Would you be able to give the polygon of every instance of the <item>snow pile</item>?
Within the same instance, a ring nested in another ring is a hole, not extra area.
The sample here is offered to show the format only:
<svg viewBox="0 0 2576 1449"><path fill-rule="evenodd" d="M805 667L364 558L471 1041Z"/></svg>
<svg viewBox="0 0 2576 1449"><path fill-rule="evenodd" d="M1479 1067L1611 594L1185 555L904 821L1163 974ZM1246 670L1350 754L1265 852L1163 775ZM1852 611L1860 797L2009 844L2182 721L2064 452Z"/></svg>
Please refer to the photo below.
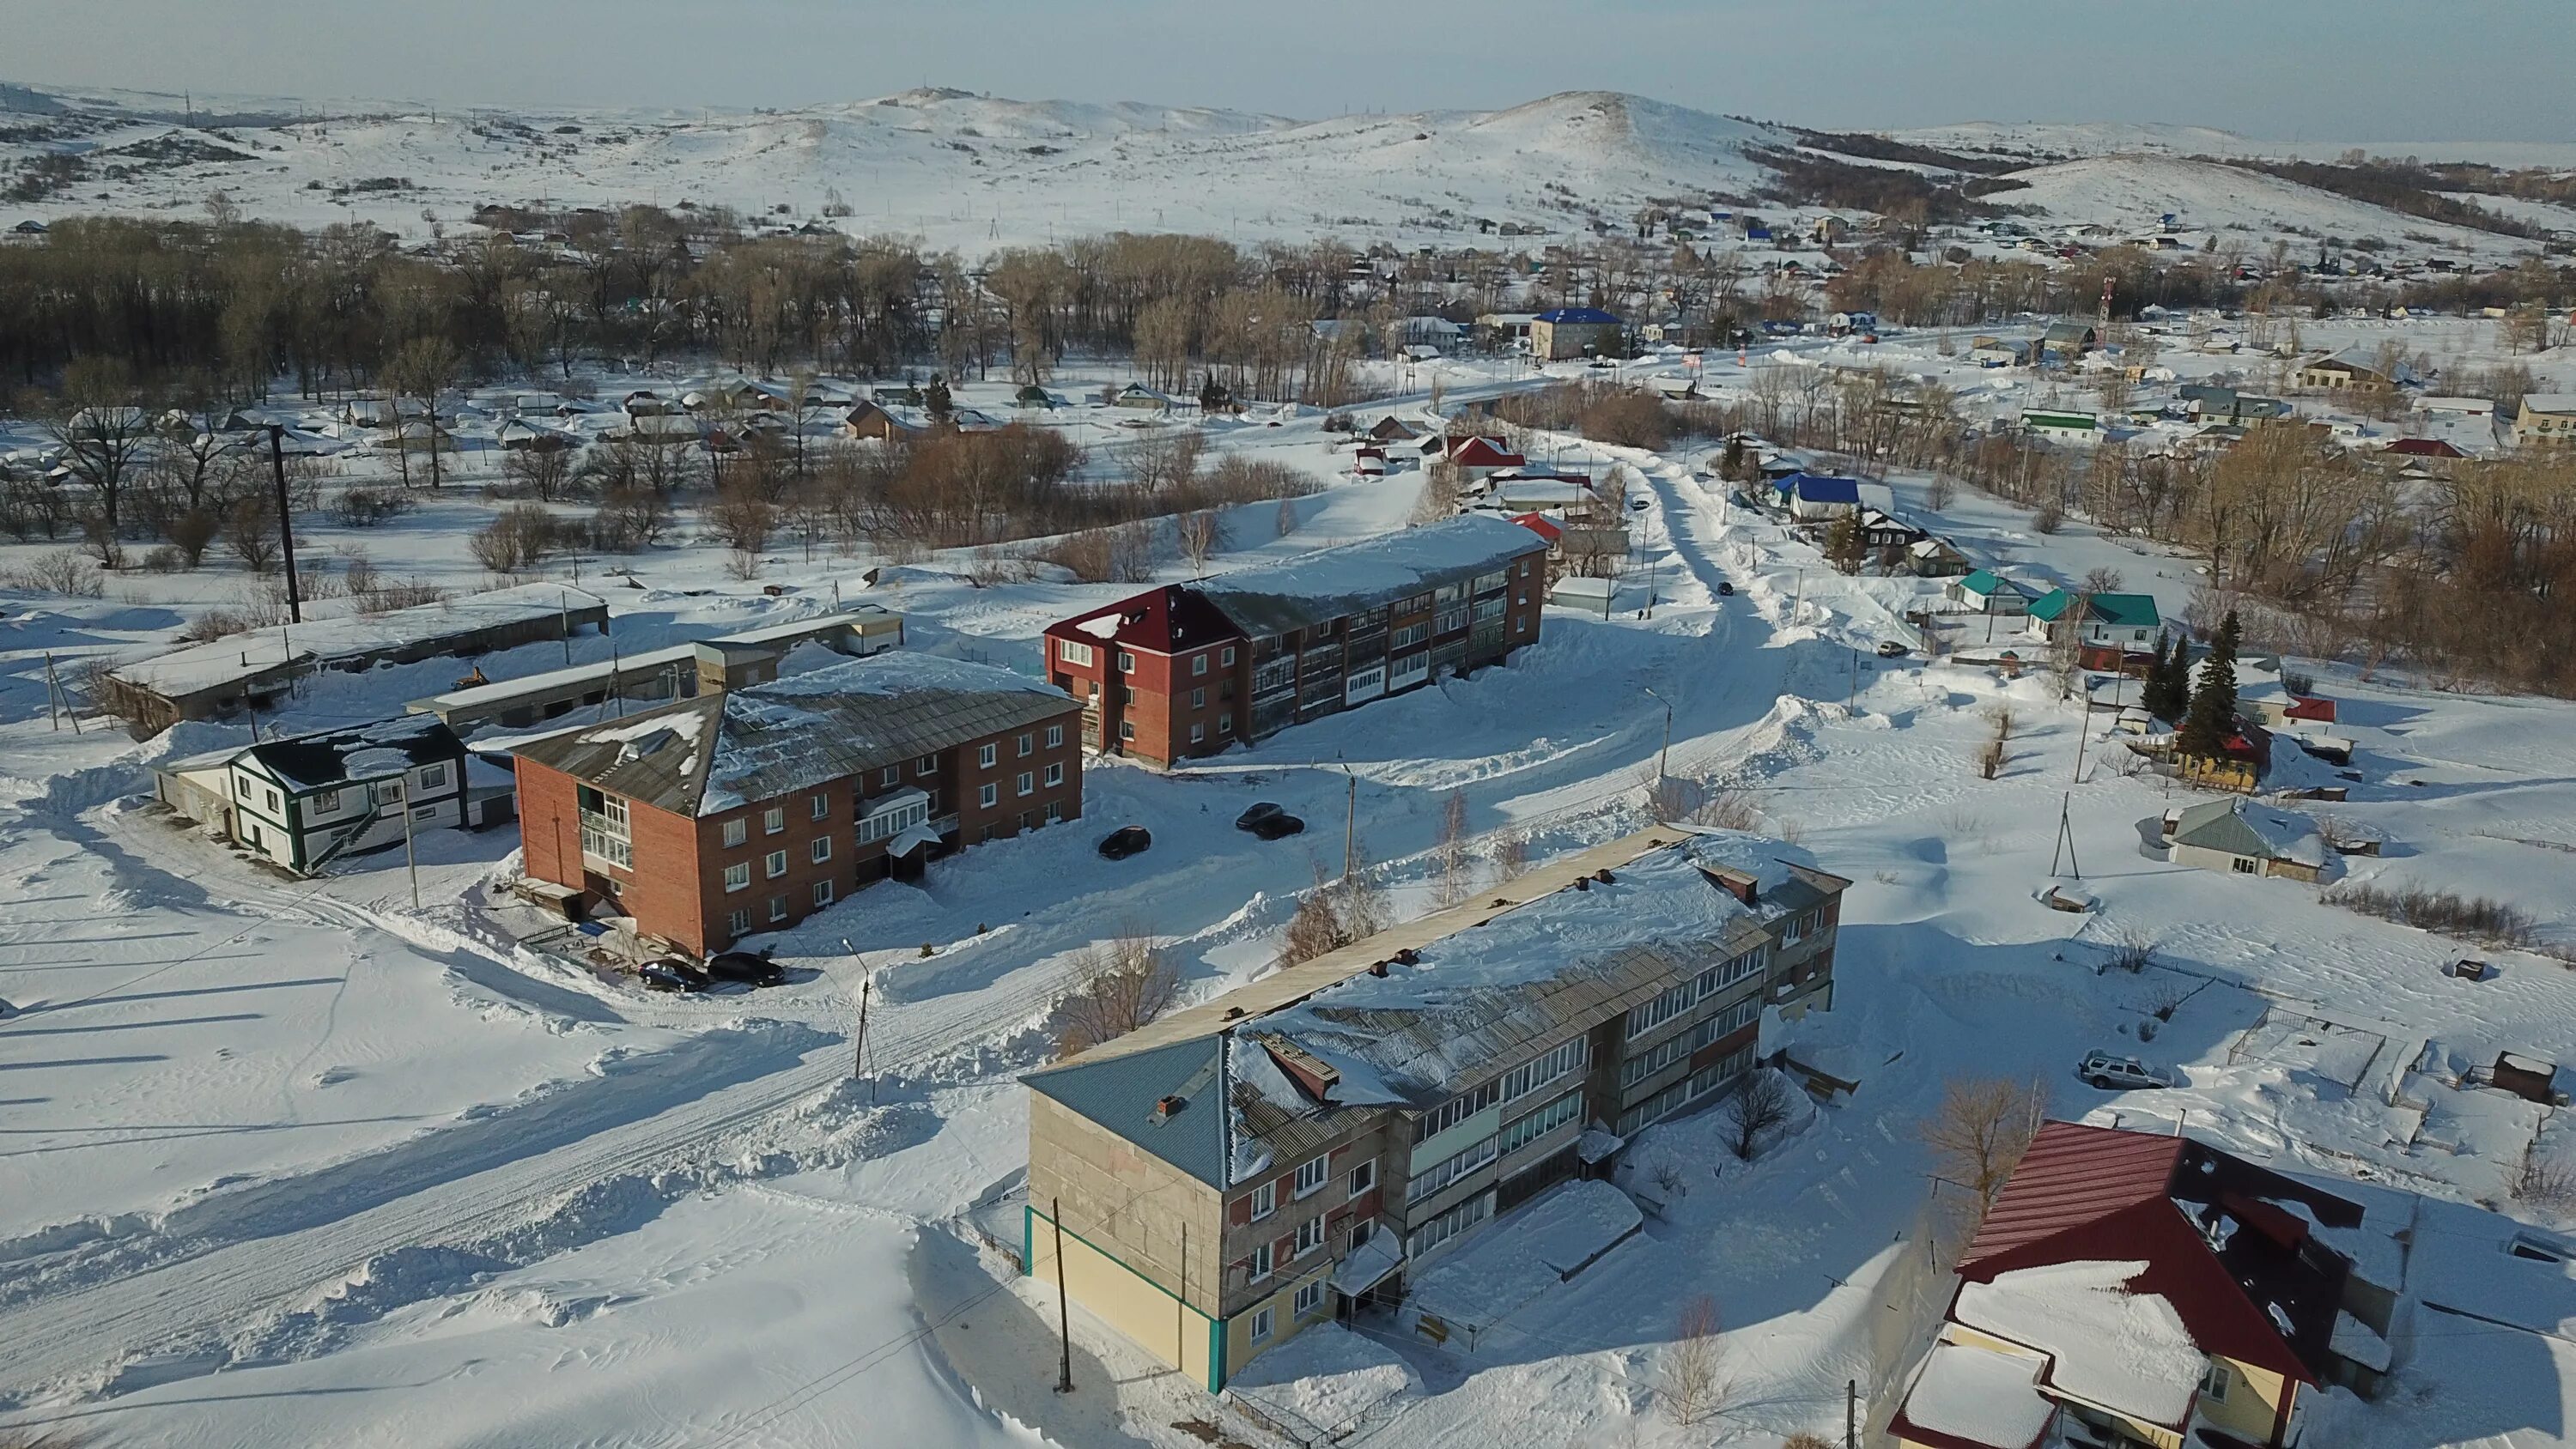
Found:
<svg viewBox="0 0 2576 1449"><path fill-rule="evenodd" d="M2037 1387L2047 1361L2036 1354L1944 1341L1933 1349L1904 1403L1902 1414L1911 1425L1984 1445L2021 1449L2036 1442L2057 1408Z"/></svg>
<svg viewBox="0 0 2576 1449"><path fill-rule="evenodd" d="M1488 1328L1570 1279L1640 1232L1643 1215L1626 1195L1607 1182L1586 1179L1555 1188L1421 1273L1406 1304L1407 1314L1436 1316L1455 1327Z"/></svg>

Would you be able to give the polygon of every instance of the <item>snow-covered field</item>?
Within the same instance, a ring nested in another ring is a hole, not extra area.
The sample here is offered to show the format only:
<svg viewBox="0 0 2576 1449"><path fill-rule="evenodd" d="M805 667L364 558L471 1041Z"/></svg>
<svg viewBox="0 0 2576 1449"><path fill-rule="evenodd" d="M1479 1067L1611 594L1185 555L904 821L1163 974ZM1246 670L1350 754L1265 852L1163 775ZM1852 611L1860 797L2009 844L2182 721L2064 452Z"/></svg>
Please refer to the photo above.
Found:
<svg viewBox="0 0 2576 1449"><path fill-rule="evenodd" d="M1054 1396L1054 1310L983 1236L1015 1244L1025 1144L1019 1072L1046 1059L1041 1023L1083 946L1134 919L1169 941L1199 993L1260 972L1333 830L1268 845L1230 827L1254 798L1336 825L1355 776L1359 836L1407 909L1425 908L1443 800L1460 790L1478 835L1521 829L1544 855L1634 826L1672 707L1670 771L1737 789L1828 868L1850 877L1834 1007L1801 1042L1862 1082L1738 1166L1706 1117L1655 1129L1633 1152L1681 1185L1636 1239L1440 1349L1370 1326L1308 1334L1237 1387L1265 1415L1394 1445L1671 1441L1653 1386L1658 1346L1697 1293L1721 1306L1739 1444L1840 1429L1847 1381L1877 1416L1919 1344L1927 1179L1918 1125L1954 1076L2040 1078L2059 1114L2190 1129L2282 1167L2419 1195L2450 1251L2425 1256L2420 1287L2504 1323L2423 1316L2386 1400L2324 1403L2337 1447L2568 1443L2576 1285L2498 1249L2519 1220L2566 1232L2511 1189L2551 1113L2460 1080L2503 1048L2576 1063L2576 971L2541 953L2486 952L2499 974L2472 985L2436 969L2470 947L2323 904L2315 887L2182 869L2146 850L2140 828L2189 796L2116 767L2121 747L2040 678L1875 654L1933 583L1840 575L1774 521L1721 500L1687 457L1559 441L1557 462L1632 470L1638 556L1611 619L1551 609L1542 641L1506 667L1294 730L1175 775L1096 762L1081 824L962 852L915 885L880 884L775 940L797 979L762 993L651 997L515 944L536 922L495 895L517 847L511 828L425 841L417 910L399 851L306 882L273 875L144 806L148 761L243 737L239 725L191 725L153 742L49 727L42 668L145 647L242 586L233 568L119 579L105 601L8 595L0 629L0 994L20 1010L0 1026L0 1423L80 1427L114 1443L1157 1444L1272 1440L1076 1314L1076 1394ZM2531 914L2546 946L2576 946L2576 704L2447 694L2325 670L2360 779L2297 761L2293 780L2351 786L2337 812L2389 841L2350 874L2495 895ZM620 643L647 644L866 599L904 612L913 645L1035 671L1044 623L1133 589L1047 579L976 587L946 558L902 567L773 547L757 582L727 578L721 549L691 544L631 559L642 589L610 589ZM1355 481L1314 414L1212 430L1211 439L1332 481L1291 510L1237 509L1217 567L1234 568L1404 526L1420 475ZM1937 510L1902 476L1868 494L2034 580L2116 567L2173 615L2190 600L2195 565L2074 524L2053 536L1973 492ZM314 555L362 543L385 573L473 584L463 536L487 507L462 490L390 527L315 530ZM309 680L277 728L367 719L449 686L460 661ZM2074 1082L2074 1060L2100 1046L2173 1070L2182 1087L2122 1097ZM2093 915L2045 909L2063 808ZM1999 704L2018 719L2002 778L1980 780L1972 758ZM1924 340L1847 350L1973 378ZM849 1079L858 984L873 975L868 1082ZM1111 864L1091 845L1128 822L1153 830L1152 852ZM483 660L495 679L560 665L552 643ZM2103 972L2107 944L2151 939L2155 966ZM1835 361L1846 348L1801 342L1782 366ZM1512 383L1459 366L1450 395ZM2485 346L2485 324L2456 324L2459 353ZM1742 387L1746 370L1712 357L1711 382Z"/></svg>

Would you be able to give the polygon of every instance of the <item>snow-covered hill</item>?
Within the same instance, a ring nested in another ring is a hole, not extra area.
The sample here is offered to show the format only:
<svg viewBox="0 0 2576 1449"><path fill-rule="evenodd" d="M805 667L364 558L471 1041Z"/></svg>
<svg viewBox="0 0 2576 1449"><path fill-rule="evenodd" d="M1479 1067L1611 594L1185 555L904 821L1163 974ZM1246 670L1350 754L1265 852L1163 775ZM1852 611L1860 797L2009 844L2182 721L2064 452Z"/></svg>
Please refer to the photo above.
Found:
<svg viewBox="0 0 2576 1449"><path fill-rule="evenodd" d="M1358 243L1467 244L1492 234L1555 241L1625 224L1649 202L1761 198L1780 181L1753 153L1801 146L1800 133L1632 95L1573 90L1500 111L1353 115L1314 121L1216 109L1002 99L944 88L780 111L447 111L420 105L194 98L0 85L0 178L45 153L76 158L85 174L42 200L0 210L0 223L96 210L193 213L219 190L247 215L309 225L363 219L410 237L460 225L485 204L724 206L778 223L819 220L852 232L903 235L970 254L1115 229L1200 232L1251 243L1336 237ZM2181 158L2287 150L2207 128L2116 125L2020 126L1981 123L1905 134L1921 145L2047 162L1995 200L2053 223L2137 228L2179 211L2194 230L2273 237L2436 235L2447 249L2507 258L2523 248L2507 239L2430 225L2310 188Z"/></svg>
<svg viewBox="0 0 2576 1449"><path fill-rule="evenodd" d="M2096 122L2019 122L1974 121L1893 132L1895 139L1954 152L2004 157L2062 159L2137 153L2188 156L2332 160L2355 148L2371 155L2475 163L2509 167L2576 167L2576 143L2457 141L2390 141L2276 140L2250 137L2217 128L2171 124Z"/></svg>

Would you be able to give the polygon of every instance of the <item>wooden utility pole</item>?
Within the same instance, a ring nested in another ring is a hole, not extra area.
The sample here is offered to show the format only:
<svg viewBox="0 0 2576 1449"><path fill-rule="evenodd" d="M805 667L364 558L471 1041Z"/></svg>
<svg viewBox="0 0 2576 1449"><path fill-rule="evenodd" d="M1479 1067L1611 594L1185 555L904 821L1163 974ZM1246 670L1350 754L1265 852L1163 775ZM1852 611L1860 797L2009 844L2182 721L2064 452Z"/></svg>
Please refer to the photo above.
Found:
<svg viewBox="0 0 2576 1449"><path fill-rule="evenodd" d="M1059 1293L1059 1310L1061 1341L1060 1376L1054 1391L1069 1394L1074 1389L1070 1366L1069 1297L1066 1290L1065 1265L1060 1204L1060 1197L1051 1197L1050 1203L1055 1249L1055 1262Z"/></svg>
<svg viewBox="0 0 2576 1449"><path fill-rule="evenodd" d="M2060 824L2052 854L2052 878L2058 873L2060 855L2071 869L2074 879L2081 881L2080 863L2077 859L2071 827L2071 792L2062 795Z"/></svg>
<svg viewBox="0 0 2576 1449"><path fill-rule="evenodd" d="M283 424L273 424L269 427L273 478L281 538L281 551L291 622L301 623L299 584L292 532L292 520L288 486L283 466L282 447Z"/></svg>
<svg viewBox="0 0 2576 1449"><path fill-rule="evenodd" d="M1858 1449L1857 1414L1857 1380L1847 1380L1845 1449Z"/></svg>
<svg viewBox="0 0 2576 1449"><path fill-rule="evenodd" d="M407 775L399 786L401 793L398 803L402 813L406 859L413 909L417 912L421 907L408 779Z"/></svg>

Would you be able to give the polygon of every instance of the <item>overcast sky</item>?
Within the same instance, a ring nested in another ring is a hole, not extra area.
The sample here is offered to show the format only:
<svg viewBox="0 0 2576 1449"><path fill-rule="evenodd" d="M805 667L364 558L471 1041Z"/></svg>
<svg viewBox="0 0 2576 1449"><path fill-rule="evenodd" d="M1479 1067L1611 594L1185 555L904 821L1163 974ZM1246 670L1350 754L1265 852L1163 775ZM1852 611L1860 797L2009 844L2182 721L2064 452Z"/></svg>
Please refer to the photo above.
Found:
<svg viewBox="0 0 2576 1449"><path fill-rule="evenodd" d="M278 0L0 0L0 78L29 83L508 106L784 106L864 98L927 83L1026 99L1127 100L1229 107L1311 118L1362 109L1496 108L1571 89L1622 89L1712 111L1832 128L1889 128L1973 119L2165 121L2220 127L2274 140L2576 140L2576 5L2567 0L1374 0L910 0Z"/></svg>

